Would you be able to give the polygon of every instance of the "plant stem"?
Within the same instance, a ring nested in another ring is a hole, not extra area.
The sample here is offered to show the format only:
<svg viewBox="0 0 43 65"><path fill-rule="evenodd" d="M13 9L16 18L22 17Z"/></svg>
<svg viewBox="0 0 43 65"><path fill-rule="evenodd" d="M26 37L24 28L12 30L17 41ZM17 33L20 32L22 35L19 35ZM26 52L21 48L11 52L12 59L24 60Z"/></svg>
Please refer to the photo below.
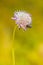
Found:
<svg viewBox="0 0 43 65"><path fill-rule="evenodd" d="M15 26L13 33L13 44L12 53L12 57L13 65L15 65L15 52L14 45L14 41L15 33L17 26Z"/></svg>

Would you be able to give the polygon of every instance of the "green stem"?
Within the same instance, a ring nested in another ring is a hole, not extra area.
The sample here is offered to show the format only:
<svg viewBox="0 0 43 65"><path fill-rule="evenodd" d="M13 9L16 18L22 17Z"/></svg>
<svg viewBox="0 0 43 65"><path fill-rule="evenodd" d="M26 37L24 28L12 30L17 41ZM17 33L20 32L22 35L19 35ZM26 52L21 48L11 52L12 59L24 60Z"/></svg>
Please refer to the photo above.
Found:
<svg viewBox="0 0 43 65"><path fill-rule="evenodd" d="M12 57L13 65L15 65L15 52L14 45L14 41L15 33L17 26L15 26L13 33L13 44L12 53Z"/></svg>

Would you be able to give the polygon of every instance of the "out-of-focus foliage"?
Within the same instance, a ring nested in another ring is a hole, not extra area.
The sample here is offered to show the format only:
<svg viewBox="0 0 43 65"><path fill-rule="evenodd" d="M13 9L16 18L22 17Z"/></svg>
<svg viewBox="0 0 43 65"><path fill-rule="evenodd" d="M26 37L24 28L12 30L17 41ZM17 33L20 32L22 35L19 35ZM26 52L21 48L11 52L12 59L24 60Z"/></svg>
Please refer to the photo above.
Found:
<svg viewBox="0 0 43 65"><path fill-rule="evenodd" d="M11 16L12 17L14 12L17 11L22 10L28 12L32 15L32 28L27 30L28 31L23 31L21 28L19 31L18 27L15 32L14 47L15 56L14 54L15 58L15 65L43 65L43 0L0 0L0 65L13 65L12 62L13 62L12 59L12 48L13 40L12 42L13 36L13 32L14 28L16 25L15 26L15 21L11 20Z"/></svg>

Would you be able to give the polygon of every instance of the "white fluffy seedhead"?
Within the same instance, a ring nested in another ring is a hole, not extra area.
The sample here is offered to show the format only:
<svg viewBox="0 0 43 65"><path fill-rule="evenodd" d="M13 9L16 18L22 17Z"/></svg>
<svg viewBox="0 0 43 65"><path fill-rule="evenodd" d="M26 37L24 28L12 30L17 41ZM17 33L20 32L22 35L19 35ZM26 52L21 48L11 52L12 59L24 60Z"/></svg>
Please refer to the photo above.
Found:
<svg viewBox="0 0 43 65"><path fill-rule="evenodd" d="M26 12L20 11L19 12L15 12L14 15L14 17L12 17L13 21L14 19L19 28L23 28L25 30L28 28L26 27L31 28L32 18L31 20L31 15Z"/></svg>

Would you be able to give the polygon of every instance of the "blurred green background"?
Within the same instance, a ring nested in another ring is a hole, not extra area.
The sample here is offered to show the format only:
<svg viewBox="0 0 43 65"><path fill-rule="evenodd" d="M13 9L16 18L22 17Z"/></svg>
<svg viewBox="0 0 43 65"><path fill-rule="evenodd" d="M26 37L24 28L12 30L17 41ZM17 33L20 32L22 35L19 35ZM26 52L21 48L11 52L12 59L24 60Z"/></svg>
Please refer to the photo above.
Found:
<svg viewBox="0 0 43 65"><path fill-rule="evenodd" d="M14 60L15 64L16 65L43 65L43 0L0 0L0 65L13 65L12 52L12 44L14 43L14 54L15 62ZM21 28L19 31L18 27L15 31L14 42L13 40L13 32L16 25L15 26L15 21L11 20L11 18L13 15L15 11L20 11L18 10L22 11L20 10L25 11L31 14L32 16L32 28L27 30L28 31L23 31Z"/></svg>

